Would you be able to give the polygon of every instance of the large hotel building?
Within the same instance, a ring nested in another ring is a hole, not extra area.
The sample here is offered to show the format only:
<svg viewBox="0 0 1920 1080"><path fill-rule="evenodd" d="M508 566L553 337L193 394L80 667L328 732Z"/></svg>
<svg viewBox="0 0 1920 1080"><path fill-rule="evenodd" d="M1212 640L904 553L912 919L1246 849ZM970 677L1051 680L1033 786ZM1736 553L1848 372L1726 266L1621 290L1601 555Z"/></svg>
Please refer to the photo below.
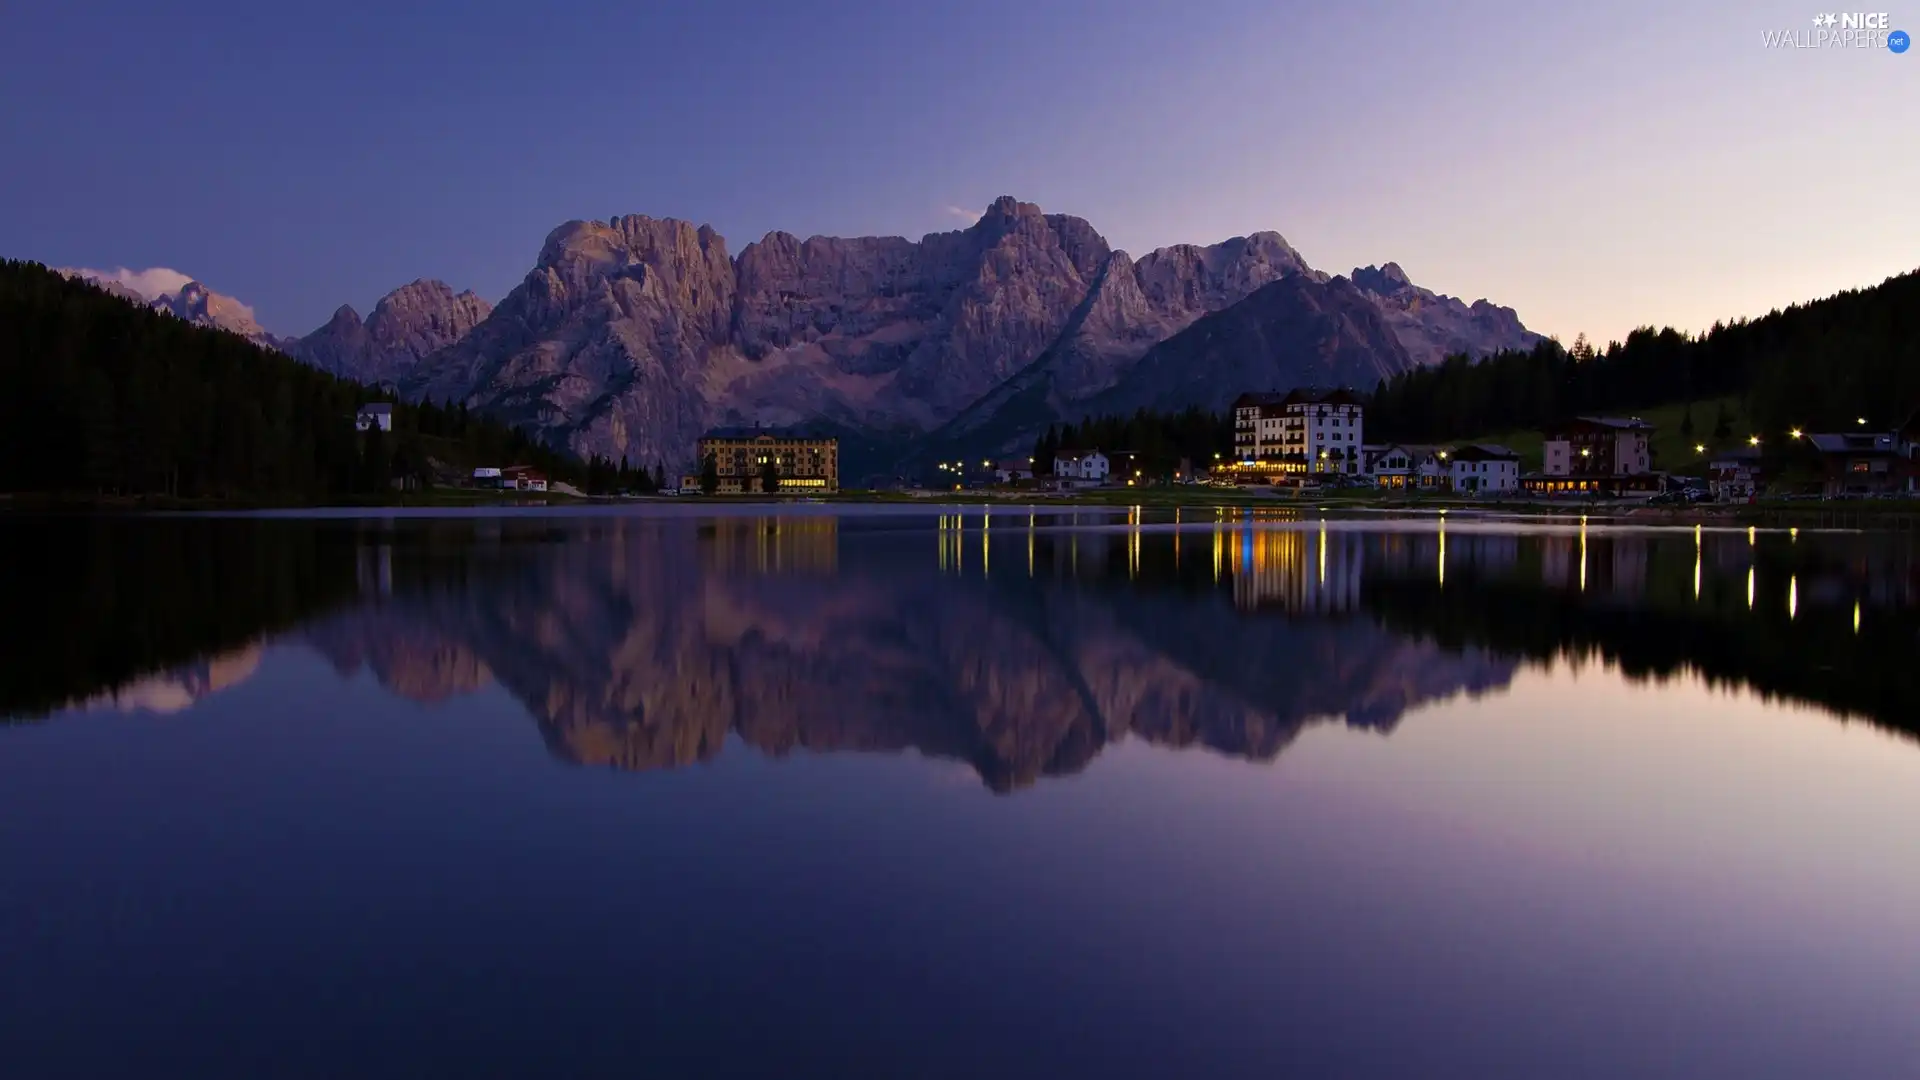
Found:
<svg viewBox="0 0 1920 1080"><path fill-rule="evenodd" d="M1363 404L1355 393L1342 389L1300 388L1283 395L1275 393L1246 393L1233 402L1235 467L1238 471L1270 474L1335 473L1357 475L1363 472Z"/></svg>
<svg viewBox="0 0 1920 1080"><path fill-rule="evenodd" d="M710 455L715 461L719 481L718 494L761 494L762 480L769 461L774 467L780 492L834 492L839 490L838 442L836 438L771 431L760 427L711 430L699 440L699 461L704 463ZM697 486L699 469L691 479Z"/></svg>

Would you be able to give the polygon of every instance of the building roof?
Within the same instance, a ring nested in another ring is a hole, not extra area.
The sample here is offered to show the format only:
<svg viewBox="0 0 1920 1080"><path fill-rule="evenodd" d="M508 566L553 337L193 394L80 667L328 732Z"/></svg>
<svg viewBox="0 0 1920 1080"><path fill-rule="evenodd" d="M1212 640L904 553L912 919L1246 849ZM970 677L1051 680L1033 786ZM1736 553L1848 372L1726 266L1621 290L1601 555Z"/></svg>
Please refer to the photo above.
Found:
<svg viewBox="0 0 1920 1080"><path fill-rule="evenodd" d="M1055 453L1056 460L1071 459L1078 459L1096 455L1105 456L1099 449L1084 450L1063 448Z"/></svg>
<svg viewBox="0 0 1920 1080"><path fill-rule="evenodd" d="M1286 405L1301 404L1362 405L1362 401L1356 393L1346 388L1331 388L1314 386L1296 388L1287 394L1281 403Z"/></svg>
<svg viewBox="0 0 1920 1080"><path fill-rule="evenodd" d="M833 442L837 443L837 437L803 429L759 427L755 426L733 426L710 429L701 436L701 440L738 440L765 437L777 440L799 440Z"/></svg>
<svg viewBox="0 0 1920 1080"><path fill-rule="evenodd" d="M1829 454L1883 454L1900 456L1899 441L1892 433L1834 433L1812 434L1807 437L1817 451Z"/></svg>
<svg viewBox="0 0 1920 1080"><path fill-rule="evenodd" d="M374 402L362 405L358 411L362 414L391 414L393 410L393 404L385 402Z"/></svg>
<svg viewBox="0 0 1920 1080"><path fill-rule="evenodd" d="M1231 407L1235 409L1280 405L1288 395L1277 391L1268 392L1244 392L1235 399Z"/></svg>
<svg viewBox="0 0 1920 1080"><path fill-rule="evenodd" d="M1650 431L1654 429L1655 425L1638 417L1605 417L1579 416L1570 421L1550 427L1548 431L1559 431L1582 427L1596 427L1617 430L1639 430Z"/></svg>
<svg viewBox="0 0 1920 1080"><path fill-rule="evenodd" d="M1363 406L1364 402L1357 393L1347 388L1333 388L1317 386L1305 386L1286 391L1244 392L1235 399L1231 408L1275 407L1298 404L1321 404Z"/></svg>
<svg viewBox="0 0 1920 1080"><path fill-rule="evenodd" d="M1509 448L1495 444L1466 444L1454 448L1451 453L1453 458L1457 460L1479 461L1498 460L1518 460L1520 455Z"/></svg>

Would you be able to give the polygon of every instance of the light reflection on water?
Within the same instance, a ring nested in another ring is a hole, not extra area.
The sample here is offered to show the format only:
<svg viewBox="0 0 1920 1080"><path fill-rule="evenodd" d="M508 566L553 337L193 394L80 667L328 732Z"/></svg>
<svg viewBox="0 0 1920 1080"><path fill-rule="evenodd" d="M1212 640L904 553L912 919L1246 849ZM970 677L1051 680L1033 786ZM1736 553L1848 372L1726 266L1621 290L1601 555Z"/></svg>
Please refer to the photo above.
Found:
<svg viewBox="0 0 1920 1080"><path fill-rule="evenodd" d="M17 1021L8 1056L28 1075L114 1075L156 1066L211 1076L659 1072L680 1075L1242 1075L1709 1076L1898 1075L1920 1050L1910 1012L1920 986L1920 774L1915 557L1909 538L1868 534L1516 524L1451 515L1390 526L1293 510L1070 513L946 508L929 515L848 514L85 524L9 537L32 558L7 570L20 663L9 666L0 747L0 1010Z"/></svg>

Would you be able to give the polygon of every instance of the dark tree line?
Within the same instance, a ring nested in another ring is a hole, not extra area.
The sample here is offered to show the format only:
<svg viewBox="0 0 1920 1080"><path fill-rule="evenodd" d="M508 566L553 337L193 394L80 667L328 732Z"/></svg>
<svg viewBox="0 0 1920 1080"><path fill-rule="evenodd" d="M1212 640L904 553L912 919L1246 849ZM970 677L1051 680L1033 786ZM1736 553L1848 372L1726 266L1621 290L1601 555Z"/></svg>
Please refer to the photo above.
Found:
<svg viewBox="0 0 1920 1080"><path fill-rule="evenodd" d="M1460 356L1402 374L1377 386L1366 419L1369 440L1427 442L1503 431L1537 428L1581 414L1729 397L1744 398L1745 410L1764 430L1852 428L1859 417L1878 427L1900 426L1920 410L1920 271L1750 320L1717 325L1699 337L1644 327L1598 351L1579 338L1569 350L1550 340L1529 351L1503 352L1476 362ZM1724 425L1725 417L1687 415L1691 425Z"/></svg>
<svg viewBox="0 0 1920 1080"><path fill-rule="evenodd" d="M1197 469L1211 466L1217 457L1230 456L1233 445L1232 417L1209 413L1196 407L1177 413L1156 413L1142 409L1130 417L1102 416L1052 426L1036 440L1033 451L1035 473L1051 474L1056 455L1062 450L1101 451L1110 456L1128 453L1131 466L1151 477L1163 477L1175 471L1184 460Z"/></svg>
<svg viewBox="0 0 1920 1080"><path fill-rule="evenodd" d="M584 481L584 465L464 406L394 403L392 431L357 432L354 420L361 405L391 398L379 390L344 381L232 334L185 323L28 262L3 261L0 272L0 491L317 501L332 497L385 492L396 479L430 481L437 460L454 476L467 463L533 465L557 480Z"/></svg>
<svg viewBox="0 0 1920 1080"><path fill-rule="evenodd" d="M589 494L632 493L651 493L659 490L667 484L663 467L656 463L652 470L632 464L624 456L618 461L595 455L590 457L583 468L583 489Z"/></svg>

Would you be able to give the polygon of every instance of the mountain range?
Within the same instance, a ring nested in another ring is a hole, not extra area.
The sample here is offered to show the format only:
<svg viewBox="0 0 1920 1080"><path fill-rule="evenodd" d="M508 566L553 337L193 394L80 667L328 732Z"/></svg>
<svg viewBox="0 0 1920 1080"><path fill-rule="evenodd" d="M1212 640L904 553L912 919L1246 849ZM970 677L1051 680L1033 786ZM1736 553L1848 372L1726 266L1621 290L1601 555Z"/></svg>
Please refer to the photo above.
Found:
<svg viewBox="0 0 1920 1080"><path fill-rule="evenodd" d="M384 297L364 320L349 306L303 338L276 339L262 331L245 306L191 282L170 296L129 297L253 338L341 376L493 412L577 453L685 465L700 432L718 424L814 425L897 448L950 444L988 453L1020 445L1051 421L1140 408L1223 407L1242 390L1325 383L1362 386L1447 355L1529 347L1539 340L1508 307L1463 301L1419 287L1393 262L1335 277L1315 269L1277 232L1260 232L1206 246L1176 245L1135 258L1111 245L1085 220L1002 196L970 228L922 237L807 238L776 231L733 254L712 227L635 215L562 224L547 237L529 274L497 306L437 281L417 281Z"/></svg>

